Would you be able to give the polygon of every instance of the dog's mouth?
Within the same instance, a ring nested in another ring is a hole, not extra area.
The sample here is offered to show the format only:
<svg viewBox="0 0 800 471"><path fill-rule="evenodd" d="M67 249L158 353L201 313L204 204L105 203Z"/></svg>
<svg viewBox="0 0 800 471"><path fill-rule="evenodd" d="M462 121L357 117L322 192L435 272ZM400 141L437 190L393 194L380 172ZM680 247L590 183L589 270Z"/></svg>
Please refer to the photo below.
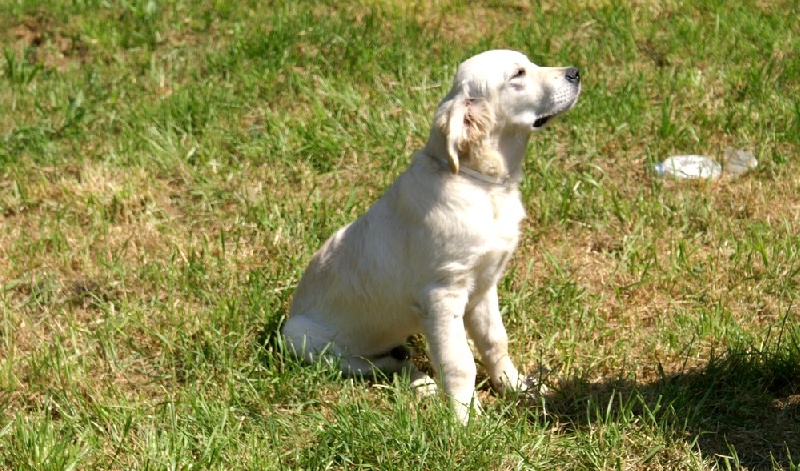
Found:
<svg viewBox="0 0 800 471"><path fill-rule="evenodd" d="M534 128L541 128L545 126L546 124L554 115L551 115L547 116L541 117L535 120L532 126Z"/></svg>
<svg viewBox="0 0 800 471"><path fill-rule="evenodd" d="M577 102L578 96L580 92L580 86L571 100L565 102L564 100L559 100L558 106L549 109L549 114L537 118L532 124L531 129L536 130L543 128L553 118L565 113L574 107Z"/></svg>
<svg viewBox="0 0 800 471"><path fill-rule="evenodd" d="M575 105L575 100L565 106L560 107L553 111L549 114L538 118L534 121L532 125L532 129L537 130L542 128L552 119L566 112L571 109Z"/></svg>

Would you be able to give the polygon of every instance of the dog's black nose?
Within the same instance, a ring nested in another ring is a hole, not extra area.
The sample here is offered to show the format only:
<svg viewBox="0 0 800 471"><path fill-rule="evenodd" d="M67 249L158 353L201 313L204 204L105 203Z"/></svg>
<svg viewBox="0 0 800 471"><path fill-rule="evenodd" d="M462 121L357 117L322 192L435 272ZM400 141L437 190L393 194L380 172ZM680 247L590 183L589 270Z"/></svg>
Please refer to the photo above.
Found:
<svg viewBox="0 0 800 471"><path fill-rule="evenodd" d="M569 67L566 72L566 79L571 83L579 83L580 81L580 76L579 69L575 67Z"/></svg>

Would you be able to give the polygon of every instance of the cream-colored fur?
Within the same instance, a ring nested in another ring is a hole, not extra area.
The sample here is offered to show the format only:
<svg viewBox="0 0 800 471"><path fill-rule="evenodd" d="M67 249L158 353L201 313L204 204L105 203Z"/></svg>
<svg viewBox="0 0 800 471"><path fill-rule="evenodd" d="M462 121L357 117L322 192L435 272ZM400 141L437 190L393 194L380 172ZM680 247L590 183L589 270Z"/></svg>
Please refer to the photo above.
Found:
<svg viewBox="0 0 800 471"><path fill-rule="evenodd" d="M313 257L294 294L289 317L281 331L287 348L305 360L334 359L346 374L358 375L407 371L412 375L412 385L430 387L433 381L415 368L404 345L408 336L424 332L432 365L440 377L440 385L452 399L458 419L467 422L471 410L480 410L474 394L476 367L467 338L471 337L496 388L523 390L531 386L518 372L508 354L508 340L498 307L497 284L518 241L519 224L525 215L518 188L529 135L543 126L546 119L569 110L576 102L581 89L577 68L540 68L516 51L494 50L477 55L460 64L451 90L438 107L426 147L416 153L410 166L363 216L334 234Z"/></svg>

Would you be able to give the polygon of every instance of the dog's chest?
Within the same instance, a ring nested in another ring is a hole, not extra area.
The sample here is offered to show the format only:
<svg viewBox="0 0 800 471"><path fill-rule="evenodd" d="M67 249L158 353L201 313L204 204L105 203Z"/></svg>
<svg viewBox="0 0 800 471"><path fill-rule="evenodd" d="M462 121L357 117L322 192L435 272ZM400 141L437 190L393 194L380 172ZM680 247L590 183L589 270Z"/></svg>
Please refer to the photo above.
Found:
<svg viewBox="0 0 800 471"><path fill-rule="evenodd" d="M479 218L480 222L474 226L475 248L472 270L474 277L473 283L477 291L497 282L518 243L519 235L519 225L525 214L519 197L513 194L490 197L491 214L483 213L483 217Z"/></svg>
<svg viewBox="0 0 800 471"><path fill-rule="evenodd" d="M483 212L482 223L482 233L486 235L487 250L513 251L518 241L520 221L525 217L524 209L517 192L512 193L490 194L488 198L488 204L491 209L491 214L487 211Z"/></svg>

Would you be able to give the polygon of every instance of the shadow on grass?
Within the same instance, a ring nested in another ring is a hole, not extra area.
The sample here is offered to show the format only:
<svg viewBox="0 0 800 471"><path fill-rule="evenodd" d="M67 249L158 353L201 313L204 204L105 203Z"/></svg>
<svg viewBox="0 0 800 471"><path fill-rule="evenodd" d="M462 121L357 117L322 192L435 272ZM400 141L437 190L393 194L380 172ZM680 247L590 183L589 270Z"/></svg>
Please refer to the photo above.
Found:
<svg viewBox="0 0 800 471"><path fill-rule="evenodd" d="M795 468L800 461L800 328L792 337L764 350L747 347L732 348L723 355L712 357L703 369L675 374L663 374L659 380L648 383L617 379L594 383L580 379L560 380L558 390L547 398L549 412L552 418L580 429L596 423L629 420L622 416L641 417L666 433L673 433L695 442L695 446L703 455L717 460L723 469L728 465L750 469Z"/></svg>

